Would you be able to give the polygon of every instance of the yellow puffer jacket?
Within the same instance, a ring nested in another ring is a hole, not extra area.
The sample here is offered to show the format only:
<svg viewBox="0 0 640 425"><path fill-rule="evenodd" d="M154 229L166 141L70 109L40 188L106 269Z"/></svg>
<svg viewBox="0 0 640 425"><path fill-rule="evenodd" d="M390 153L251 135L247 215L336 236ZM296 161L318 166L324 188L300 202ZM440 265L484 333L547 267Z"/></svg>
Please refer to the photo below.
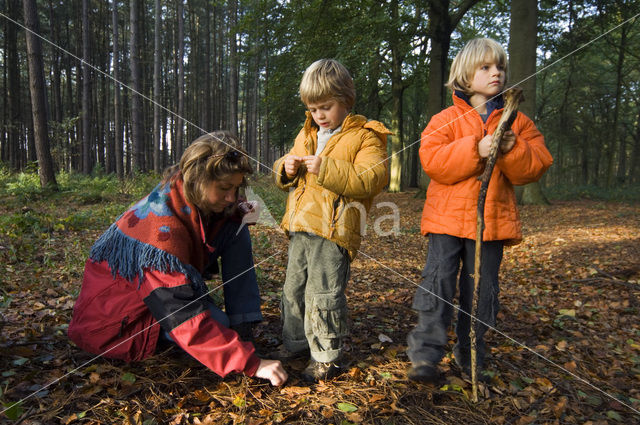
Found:
<svg viewBox="0 0 640 425"><path fill-rule="evenodd" d="M349 114L343 122L341 131L330 138L320 155L323 159L317 176L306 171L303 164L294 179L289 179L284 170L284 157L277 160L273 166L275 182L281 189L289 191L286 210L281 225L285 232L306 232L318 235L335 243L348 250L351 260L355 258L366 223L366 215L374 198L388 182L388 173L386 141L389 130L380 122L367 120L364 116ZM314 155L316 150L318 128L312 120L311 116L307 111L307 118L303 128L299 133L289 154L299 156Z"/></svg>

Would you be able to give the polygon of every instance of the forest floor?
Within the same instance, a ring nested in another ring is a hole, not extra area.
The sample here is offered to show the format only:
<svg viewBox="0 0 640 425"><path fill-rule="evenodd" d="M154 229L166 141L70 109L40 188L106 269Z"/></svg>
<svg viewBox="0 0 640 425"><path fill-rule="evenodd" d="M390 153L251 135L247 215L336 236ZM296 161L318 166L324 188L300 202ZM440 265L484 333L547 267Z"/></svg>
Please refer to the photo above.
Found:
<svg viewBox="0 0 640 425"><path fill-rule="evenodd" d="M347 293L350 316L350 335L345 342L347 369L335 379L308 386L299 378L304 362L285 364L291 376L285 386L276 388L261 380L240 376L218 377L174 347L142 362L131 364L96 357L78 350L66 337L66 330L79 289L86 252L110 220L92 222L92 216L105 213L99 198L60 195L56 200L36 196L26 203L17 198L0 199L0 216L4 217L0 234L0 399L4 405L0 423L43 424L293 424L627 424L640 422L640 205L582 200L521 208L524 242L506 249L501 270L501 307L497 327L485 336L491 350L487 366L492 381L480 387L479 403L471 402L471 384L455 367L450 354L454 333L441 364L442 382L437 385L420 385L407 380L406 337L417 319L410 306L425 260L427 243L418 233L423 200L411 192L379 195L373 206L366 238L353 265ZM267 352L280 344L279 295L285 274L288 241L277 228L259 224L252 229L265 320L258 328L257 343ZM376 224L389 231L391 209L379 202L392 202L400 208L399 226L393 235L375 235ZM121 212L114 208L107 211L111 219ZM122 206L135 199L121 199Z"/></svg>

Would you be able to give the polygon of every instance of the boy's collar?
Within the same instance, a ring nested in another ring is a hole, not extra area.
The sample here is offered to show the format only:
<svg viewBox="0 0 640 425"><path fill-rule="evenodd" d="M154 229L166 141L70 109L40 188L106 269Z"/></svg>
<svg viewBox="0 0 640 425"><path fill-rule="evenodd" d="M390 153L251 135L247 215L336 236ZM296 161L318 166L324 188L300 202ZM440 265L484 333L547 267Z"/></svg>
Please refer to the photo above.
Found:
<svg viewBox="0 0 640 425"><path fill-rule="evenodd" d="M493 110L500 109L504 107L504 100L502 94L495 96L486 102L486 106L487 110L487 115L490 115ZM454 95L463 100L470 106L472 106L470 100L470 96L460 90L454 90Z"/></svg>

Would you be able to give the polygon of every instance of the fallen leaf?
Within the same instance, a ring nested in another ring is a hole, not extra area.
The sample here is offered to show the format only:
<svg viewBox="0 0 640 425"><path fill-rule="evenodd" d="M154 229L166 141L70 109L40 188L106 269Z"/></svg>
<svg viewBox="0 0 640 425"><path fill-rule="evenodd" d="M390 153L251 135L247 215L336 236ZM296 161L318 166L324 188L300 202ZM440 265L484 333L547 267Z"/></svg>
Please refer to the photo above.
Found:
<svg viewBox="0 0 640 425"><path fill-rule="evenodd" d="M342 411L345 412L354 412L358 410L358 408L354 405L349 403L343 402L341 402L337 404L337 408Z"/></svg>
<svg viewBox="0 0 640 425"><path fill-rule="evenodd" d="M560 419L567 407L568 398L564 396L562 396L559 401L553 408L553 412L556 417L556 418Z"/></svg>
<svg viewBox="0 0 640 425"><path fill-rule="evenodd" d="M389 342L387 343L392 343L393 341L391 338L384 334L380 333L378 336L378 340L382 343Z"/></svg>
<svg viewBox="0 0 640 425"><path fill-rule="evenodd" d="M234 398L233 403L234 405L239 408L243 408L246 406L246 402L244 397L242 395L238 395Z"/></svg>
<svg viewBox="0 0 640 425"><path fill-rule="evenodd" d="M308 394L311 392L311 388L309 387L289 386L284 388L279 392L282 394L290 396L294 396Z"/></svg>

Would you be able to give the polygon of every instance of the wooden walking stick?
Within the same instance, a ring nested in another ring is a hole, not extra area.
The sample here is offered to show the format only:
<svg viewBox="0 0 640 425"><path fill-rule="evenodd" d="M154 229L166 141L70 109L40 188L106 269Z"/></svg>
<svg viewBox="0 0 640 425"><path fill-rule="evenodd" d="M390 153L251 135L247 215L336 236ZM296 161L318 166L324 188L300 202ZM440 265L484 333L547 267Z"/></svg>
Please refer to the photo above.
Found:
<svg viewBox="0 0 640 425"><path fill-rule="evenodd" d="M519 87L513 87L504 92L503 97L505 105L499 122L495 132L493 134L489 153L483 173L478 178L481 182L477 206L477 226L475 250L474 273L474 293L472 303L470 334L471 344L471 362L472 394L473 402L478 402L477 385L477 361L476 320L478 309L478 301L480 290L480 275L482 237L485 225L484 218L484 210L488 186L497 158L498 151L500 143L505 132L508 131L516 118L518 106L524 99L522 92L523 90Z"/></svg>

